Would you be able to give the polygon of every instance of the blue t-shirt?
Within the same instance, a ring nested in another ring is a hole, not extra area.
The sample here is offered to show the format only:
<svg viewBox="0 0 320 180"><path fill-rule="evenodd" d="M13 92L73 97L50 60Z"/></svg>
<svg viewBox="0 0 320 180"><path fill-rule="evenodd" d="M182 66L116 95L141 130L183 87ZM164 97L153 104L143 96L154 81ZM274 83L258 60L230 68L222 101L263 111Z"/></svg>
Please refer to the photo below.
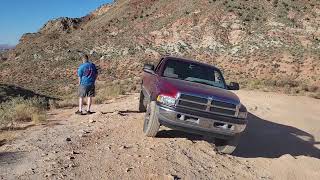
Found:
<svg viewBox="0 0 320 180"><path fill-rule="evenodd" d="M81 79L79 84L87 86L94 85L98 73L96 67L93 63L89 62L88 62L81 64L78 69L78 75Z"/></svg>

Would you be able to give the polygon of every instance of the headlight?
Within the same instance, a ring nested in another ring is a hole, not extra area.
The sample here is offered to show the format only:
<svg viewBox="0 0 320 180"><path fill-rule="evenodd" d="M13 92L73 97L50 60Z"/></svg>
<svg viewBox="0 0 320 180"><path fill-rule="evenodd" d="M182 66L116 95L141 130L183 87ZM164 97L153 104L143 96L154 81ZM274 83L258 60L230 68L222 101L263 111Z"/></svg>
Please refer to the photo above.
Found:
<svg viewBox="0 0 320 180"><path fill-rule="evenodd" d="M173 97L168 96L164 95L160 95L157 97L157 101L161 103L162 104L169 106L174 106L176 102L176 99Z"/></svg>
<svg viewBox="0 0 320 180"><path fill-rule="evenodd" d="M239 113L238 114L238 118L246 119L247 117L248 112L247 111L246 107L242 104L240 104Z"/></svg>
<svg viewBox="0 0 320 180"><path fill-rule="evenodd" d="M247 114L249 113L245 112L239 112L238 117L239 118L246 119L247 118Z"/></svg>

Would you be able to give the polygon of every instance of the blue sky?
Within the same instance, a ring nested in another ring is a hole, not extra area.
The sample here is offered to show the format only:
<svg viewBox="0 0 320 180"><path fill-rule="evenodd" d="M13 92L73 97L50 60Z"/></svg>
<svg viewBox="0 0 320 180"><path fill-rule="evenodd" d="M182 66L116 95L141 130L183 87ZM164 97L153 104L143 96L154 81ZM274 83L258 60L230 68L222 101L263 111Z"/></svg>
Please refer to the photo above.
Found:
<svg viewBox="0 0 320 180"><path fill-rule="evenodd" d="M87 15L90 12L103 4L112 2L112 0L0 0L0 44L8 44L13 45L17 44L22 34L29 32L36 32L49 20L54 18L63 17L79 17Z"/></svg>

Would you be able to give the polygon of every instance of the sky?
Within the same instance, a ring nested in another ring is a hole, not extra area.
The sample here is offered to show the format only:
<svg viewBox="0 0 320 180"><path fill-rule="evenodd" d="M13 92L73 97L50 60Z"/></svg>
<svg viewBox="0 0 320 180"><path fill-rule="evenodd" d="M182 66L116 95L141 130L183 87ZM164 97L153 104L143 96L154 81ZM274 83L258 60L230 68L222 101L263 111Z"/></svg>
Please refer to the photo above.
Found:
<svg viewBox="0 0 320 180"><path fill-rule="evenodd" d="M112 2L112 0L0 0L0 44L16 45L21 37L25 33L32 32L36 32L49 20L60 17L81 17L86 15L103 4Z"/></svg>

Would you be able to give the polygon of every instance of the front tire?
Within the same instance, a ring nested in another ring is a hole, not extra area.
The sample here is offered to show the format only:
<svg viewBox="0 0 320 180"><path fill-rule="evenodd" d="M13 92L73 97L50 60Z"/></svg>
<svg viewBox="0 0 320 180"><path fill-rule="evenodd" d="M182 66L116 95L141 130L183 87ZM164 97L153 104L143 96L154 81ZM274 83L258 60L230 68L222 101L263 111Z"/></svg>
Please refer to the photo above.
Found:
<svg viewBox="0 0 320 180"><path fill-rule="evenodd" d="M144 134L149 137L155 137L158 131L159 131L160 125L159 120L158 122L158 117L156 113L156 103L155 101L151 101L147 106L144 123L143 130Z"/></svg>
<svg viewBox="0 0 320 180"><path fill-rule="evenodd" d="M142 91L140 91L139 106L139 112L146 112L146 108L144 104L145 99L144 95Z"/></svg>

